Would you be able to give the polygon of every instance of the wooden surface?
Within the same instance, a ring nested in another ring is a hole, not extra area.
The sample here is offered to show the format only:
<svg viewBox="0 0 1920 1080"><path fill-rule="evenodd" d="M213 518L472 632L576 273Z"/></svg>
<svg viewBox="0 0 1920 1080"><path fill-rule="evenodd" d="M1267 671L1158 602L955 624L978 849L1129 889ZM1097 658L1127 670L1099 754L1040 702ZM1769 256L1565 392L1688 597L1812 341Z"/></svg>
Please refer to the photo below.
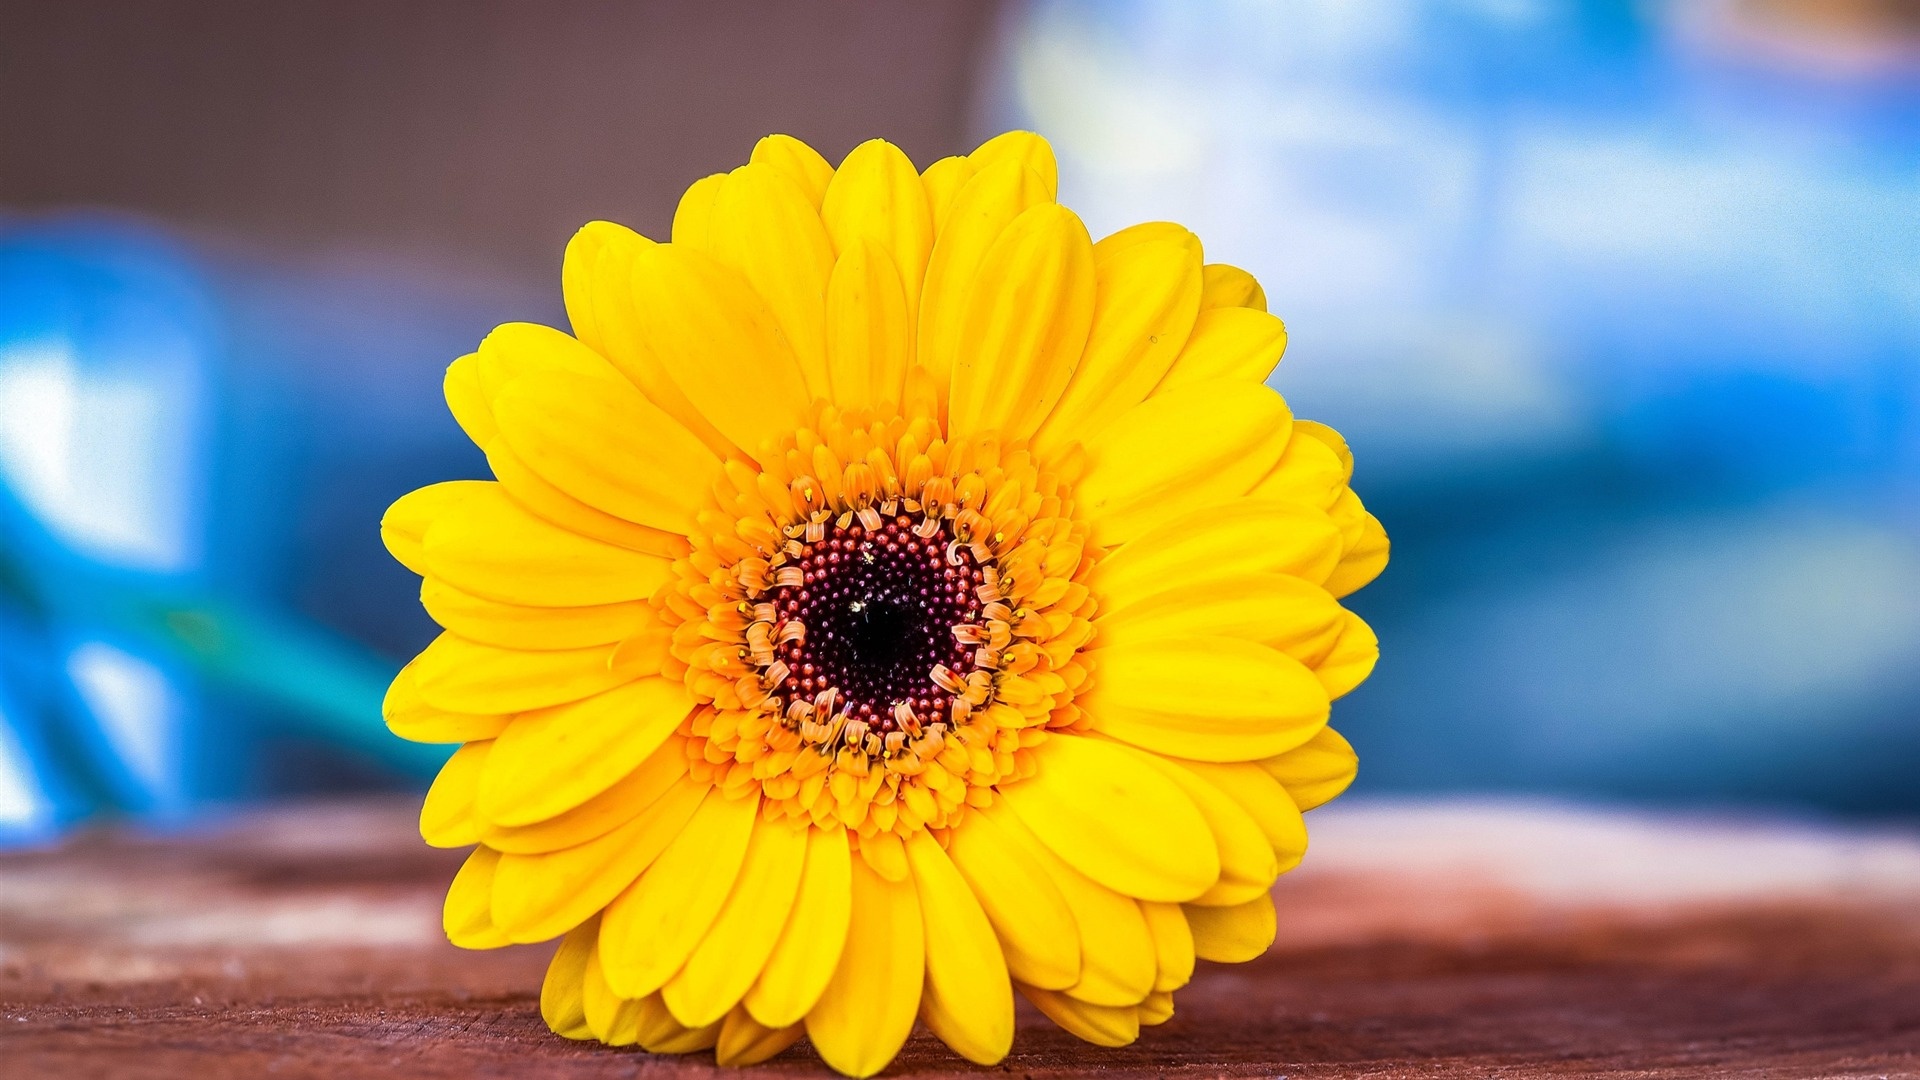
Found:
<svg viewBox="0 0 1920 1080"><path fill-rule="evenodd" d="M1314 852L1279 888L1282 935L1272 954L1248 966L1206 968L1177 997L1178 1015L1125 1050L1086 1047L1024 1010L1016 1052L999 1070L1019 1075L1390 1077L1641 1075L1700 1077L1920 1076L1920 843L1912 835L1600 815L1542 807L1374 803L1315 812ZM709 1057L665 1058L563 1042L544 1031L535 1002L546 946L463 954L439 938L438 900L460 857L420 846L407 804L386 802L273 811L167 838L96 832L52 851L0 855L0 1077L603 1077L716 1072ZM917 1034L890 1074L973 1074L925 1034ZM804 1043L761 1068L772 1074L825 1074Z"/></svg>

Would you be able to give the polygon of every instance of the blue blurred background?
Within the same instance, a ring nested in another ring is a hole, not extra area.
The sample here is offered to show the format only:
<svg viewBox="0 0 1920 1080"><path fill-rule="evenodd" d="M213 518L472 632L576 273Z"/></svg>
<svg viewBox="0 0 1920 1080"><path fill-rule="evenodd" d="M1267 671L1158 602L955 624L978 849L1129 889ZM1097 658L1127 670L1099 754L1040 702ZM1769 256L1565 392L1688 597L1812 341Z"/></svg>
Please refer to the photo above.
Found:
<svg viewBox="0 0 1920 1080"><path fill-rule="evenodd" d="M1141 219L1175 218L1201 233L1210 258L1253 270L1292 333L1276 382L1299 412L1342 428L1359 456L1358 487L1395 539L1389 573L1353 601L1383 638L1383 664L1337 713L1363 757L1358 793L1502 792L1890 817L1920 815L1920 4L1909 0L1078 2L892 5L609 5L581 3L0 5L0 355L0 842L32 840L100 812L174 819L235 800L422 785L444 752L391 740L377 717L384 679L433 632L374 531L380 509L413 485L483 471L437 398L441 368L502 319L558 320L557 254L575 225L600 216L662 234L681 186L738 160L760 133L790 130L835 157L872 133L892 136L923 164L1012 125L1046 133L1063 159L1063 196L1099 234Z"/></svg>

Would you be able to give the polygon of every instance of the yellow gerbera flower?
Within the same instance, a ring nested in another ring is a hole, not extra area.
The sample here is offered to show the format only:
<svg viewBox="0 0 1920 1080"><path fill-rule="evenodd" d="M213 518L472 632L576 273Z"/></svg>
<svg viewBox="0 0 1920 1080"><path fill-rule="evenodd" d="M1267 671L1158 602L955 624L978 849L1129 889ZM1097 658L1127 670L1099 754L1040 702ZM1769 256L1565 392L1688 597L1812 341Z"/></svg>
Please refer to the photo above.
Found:
<svg viewBox="0 0 1920 1080"><path fill-rule="evenodd" d="M447 631L398 675L386 705L388 725L407 739L462 743L428 793L420 826L430 844L477 847L449 888L445 926L454 943L476 949L562 937L541 994L544 1018L559 1035L675 1053L715 1047L722 1065L765 1060L805 1034L835 1070L866 1077L892 1060L917 1019L967 1060L992 1064L1010 1050L1015 989L1071 1033L1113 1047L1166 1019L1197 958L1242 962L1264 951L1276 930L1269 887L1306 849L1301 812L1338 794L1355 774L1351 747L1326 725L1330 703L1369 674L1377 640L1339 601L1385 565L1387 538L1348 486L1352 458L1333 430L1299 420L1265 383L1287 340L1251 276L1202 259L1201 242L1179 225L1148 222L1094 243L1076 215L1056 203L1054 155L1037 135L1013 132L919 172L898 148L876 139L834 169L798 140L769 136L743 167L696 182L681 201L667 244L597 221L568 245L561 278L573 335L525 323L502 326L447 370L446 399L498 479L435 484L399 499L381 525L393 556L423 576L422 603Z"/></svg>

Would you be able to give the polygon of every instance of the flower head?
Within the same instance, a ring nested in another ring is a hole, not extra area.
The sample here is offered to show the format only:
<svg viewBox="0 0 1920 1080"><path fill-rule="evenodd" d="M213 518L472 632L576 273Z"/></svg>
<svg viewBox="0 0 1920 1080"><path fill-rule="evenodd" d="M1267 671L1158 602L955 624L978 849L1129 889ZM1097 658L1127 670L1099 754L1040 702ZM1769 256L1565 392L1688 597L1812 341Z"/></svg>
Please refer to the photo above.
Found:
<svg viewBox="0 0 1920 1080"><path fill-rule="evenodd" d="M1301 812L1342 791L1355 772L1352 750L1327 724L1330 703L1369 674L1376 639L1339 601L1385 565L1387 538L1350 489L1351 457L1333 430L1298 419L1265 383L1287 339L1249 275L1203 259L1199 239L1172 223L1140 224L1096 242L1055 197L1054 155L1038 136L1014 132L920 172L891 144L863 143L835 169L795 139L763 139L748 164L690 187L664 244L607 223L588 224L568 246L561 279L573 335L524 323L502 326L447 371L446 399L498 479L439 483L402 497L382 521L389 550L423 576L422 603L446 631L394 680L386 719L405 738L462 743L426 797L421 830L431 844L477 847L449 889L445 924L454 943L477 948L561 938L541 996L546 1021L561 1035L670 1053L713 1048L724 1065L764 1060L806 1034L830 1066L863 1077L890 1062L917 1020L969 1061L994 1063L1010 1050L1015 989L1076 1036L1118 1046L1167 1017L1196 960L1246 961L1274 938L1271 885L1306 849Z"/></svg>

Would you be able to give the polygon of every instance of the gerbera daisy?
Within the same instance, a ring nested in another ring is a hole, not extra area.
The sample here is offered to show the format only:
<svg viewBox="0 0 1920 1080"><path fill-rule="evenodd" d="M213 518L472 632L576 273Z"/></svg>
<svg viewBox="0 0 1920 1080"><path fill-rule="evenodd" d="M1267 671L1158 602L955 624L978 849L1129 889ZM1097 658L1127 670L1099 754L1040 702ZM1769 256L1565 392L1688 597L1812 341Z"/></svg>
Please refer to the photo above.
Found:
<svg viewBox="0 0 1920 1080"><path fill-rule="evenodd" d="M834 167L794 138L769 136L742 167L695 182L680 202L668 244L598 221L568 244L561 279L572 332L509 323L447 369L445 396L497 479L438 483L400 498L381 523L391 553L423 577L422 604L446 631L398 675L385 707L390 728L408 739L462 743L427 795L420 827L429 844L474 847L445 901L446 932L466 948L561 939L541 992L544 1018L559 1035L670 1053L715 1048L721 1064L755 1063L806 1035L828 1065L855 1077L883 1069L919 1021L968 1061L994 1063L1010 1051L1016 990L1075 1036L1114 1047L1167 1018L1197 959L1244 962L1265 950L1276 932L1270 885L1305 853L1302 812L1341 792L1355 773L1353 751L1327 724L1330 703L1368 675L1378 652L1373 633L1337 601L1381 571L1388 541L1351 490L1348 447L1264 385L1287 338L1249 274L1203 260L1199 239L1173 223L1138 224L1097 242L1056 198L1056 162L1044 139L1016 131L919 172L898 148L876 139Z"/></svg>

